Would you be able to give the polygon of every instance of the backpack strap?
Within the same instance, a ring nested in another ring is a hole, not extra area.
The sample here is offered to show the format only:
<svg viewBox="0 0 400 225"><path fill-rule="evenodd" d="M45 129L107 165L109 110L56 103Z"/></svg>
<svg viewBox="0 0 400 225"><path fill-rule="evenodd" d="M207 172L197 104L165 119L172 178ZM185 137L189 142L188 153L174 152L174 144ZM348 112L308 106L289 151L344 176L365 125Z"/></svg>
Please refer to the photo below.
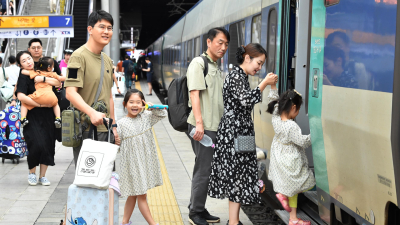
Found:
<svg viewBox="0 0 400 225"><path fill-rule="evenodd" d="M8 81L6 79L5 69L2 67L4 79L4 81Z"/></svg>
<svg viewBox="0 0 400 225"><path fill-rule="evenodd" d="M202 55L199 56L203 59L204 63L204 67L205 67L203 72L204 76L204 79L208 73L208 58L207 60L206 56ZM205 80L206 89L208 86L206 82Z"/></svg>

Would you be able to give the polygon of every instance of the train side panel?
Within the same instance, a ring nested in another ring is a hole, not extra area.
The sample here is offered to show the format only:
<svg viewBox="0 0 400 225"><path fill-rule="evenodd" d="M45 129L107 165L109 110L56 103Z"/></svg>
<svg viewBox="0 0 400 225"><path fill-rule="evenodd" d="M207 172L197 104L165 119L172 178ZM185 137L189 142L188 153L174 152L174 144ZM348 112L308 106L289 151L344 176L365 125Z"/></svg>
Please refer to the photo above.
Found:
<svg viewBox="0 0 400 225"><path fill-rule="evenodd" d="M320 211L322 218L329 218L328 211L322 208L330 209L332 203L354 217L357 222L367 224L385 224L387 203L391 202L397 205L397 197L391 145L391 124L394 60L396 25L397 1L341 1L335 5L325 7L323 0L313 0L313 6L312 25L310 83L309 96L309 111L313 153L318 192L321 204Z"/></svg>

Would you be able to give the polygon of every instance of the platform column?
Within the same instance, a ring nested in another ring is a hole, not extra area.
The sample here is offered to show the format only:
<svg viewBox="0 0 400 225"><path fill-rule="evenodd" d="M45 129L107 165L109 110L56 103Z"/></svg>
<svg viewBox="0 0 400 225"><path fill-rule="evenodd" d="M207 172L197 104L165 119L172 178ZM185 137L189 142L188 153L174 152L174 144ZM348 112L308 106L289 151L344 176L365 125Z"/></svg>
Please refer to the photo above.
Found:
<svg viewBox="0 0 400 225"><path fill-rule="evenodd" d="M111 41L111 49L110 56L113 61L114 59L114 64L118 63L119 58L120 54L120 43L119 39L120 27L120 9L119 11L120 1L118 0L113 0L112 2L113 6L118 6L116 7L110 7L110 14L112 15L114 22L113 31L113 35Z"/></svg>
<svg viewBox="0 0 400 225"><path fill-rule="evenodd" d="M101 6L102 10L103 10L110 13L110 1L108 0L101 0ZM110 55L110 47L111 43L110 43L103 48L103 52L107 54L109 57ZM113 15L114 21L115 19L115 18ZM115 21L113 22L115 23Z"/></svg>

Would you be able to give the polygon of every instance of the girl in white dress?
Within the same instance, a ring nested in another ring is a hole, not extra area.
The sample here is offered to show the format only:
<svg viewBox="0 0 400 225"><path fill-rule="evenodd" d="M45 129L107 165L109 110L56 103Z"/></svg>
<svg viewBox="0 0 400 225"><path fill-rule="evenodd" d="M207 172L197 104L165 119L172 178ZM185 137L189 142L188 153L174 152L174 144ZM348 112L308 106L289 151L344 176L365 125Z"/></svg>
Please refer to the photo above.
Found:
<svg viewBox="0 0 400 225"><path fill-rule="evenodd" d="M297 200L298 194L311 189L315 186L315 179L312 170L309 169L305 149L311 145L310 135L302 135L301 129L294 120L298 114L302 103L302 95L295 90L289 90L279 96L275 85L271 85L271 90L268 97L270 101L267 112L272 113L272 122L275 133L271 148L270 163L268 179L272 181L275 192L284 209L290 212L290 216L289 225L310 225L310 221L303 221L297 217Z"/></svg>
<svg viewBox="0 0 400 225"><path fill-rule="evenodd" d="M129 221L137 200L139 209L149 225L157 225L152 217L147 202L147 191L155 187L162 185L162 176L155 143L152 131L152 126L168 115L165 109L144 110L145 100L143 93L136 89L130 89L126 94L124 98L123 104L128 113L127 116L121 119L117 123L117 131L121 141L120 147L121 157L120 185L121 195L128 198L125 205L122 225L129 225L133 222ZM152 105L150 102L146 104Z"/></svg>

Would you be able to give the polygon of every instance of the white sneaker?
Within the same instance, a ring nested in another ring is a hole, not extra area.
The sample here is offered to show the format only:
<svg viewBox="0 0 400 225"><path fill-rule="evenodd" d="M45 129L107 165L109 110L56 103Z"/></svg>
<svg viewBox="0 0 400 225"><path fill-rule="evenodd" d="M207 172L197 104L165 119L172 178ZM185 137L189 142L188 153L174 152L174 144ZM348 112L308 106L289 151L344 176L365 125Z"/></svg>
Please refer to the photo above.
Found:
<svg viewBox="0 0 400 225"><path fill-rule="evenodd" d="M38 185L37 184L37 180L36 175L35 173L30 173L28 176L28 181L29 185L34 186Z"/></svg>
<svg viewBox="0 0 400 225"><path fill-rule="evenodd" d="M43 178L39 178L39 182L38 183L43 185L44 186L49 186L51 184L50 181L48 181L46 177L41 177Z"/></svg>

